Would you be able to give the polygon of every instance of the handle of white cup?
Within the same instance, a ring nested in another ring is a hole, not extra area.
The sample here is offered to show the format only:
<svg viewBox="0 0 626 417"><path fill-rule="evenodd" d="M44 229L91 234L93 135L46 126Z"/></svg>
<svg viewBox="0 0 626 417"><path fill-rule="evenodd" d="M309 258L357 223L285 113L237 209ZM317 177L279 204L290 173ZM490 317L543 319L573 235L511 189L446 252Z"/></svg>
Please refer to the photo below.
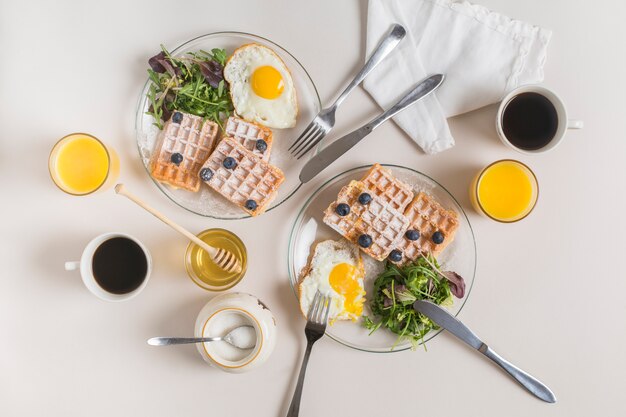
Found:
<svg viewBox="0 0 626 417"><path fill-rule="evenodd" d="M79 269L80 265L80 262L78 261L71 261L65 263L65 269L66 271L70 271Z"/></svg>
<svg viewBox="0 0 626 417"><path fill-rule="evenodd" d="M581 120L572 119L568 119L567 126L568 129L582 129L584 126L584 122Z"/></svg>

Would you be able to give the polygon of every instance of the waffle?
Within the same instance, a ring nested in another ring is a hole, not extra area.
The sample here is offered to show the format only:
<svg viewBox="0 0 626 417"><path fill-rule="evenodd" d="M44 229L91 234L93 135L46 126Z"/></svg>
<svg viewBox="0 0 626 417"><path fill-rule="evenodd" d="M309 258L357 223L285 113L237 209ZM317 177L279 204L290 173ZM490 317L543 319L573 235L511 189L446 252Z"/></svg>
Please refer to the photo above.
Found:
<svg viewBox="0 0 626 417"><path fill-rule="evenodd" d="M201 184L198 174L202 166L209 157L215 145L218 128L216 123L209 121L204 122L201 117L179 112L182 116L180 123L176 123L171 119L166 122L161 137L151 161L150 170L152 177L161 182L166 183L176 188L197 192ZM184 158L178 166L171 160L173 153L180 153Z"/></svg>
<svg viewBox="0 0 626 417"><path fill-rule="evenodd" d="M400 265L415 260L423 253L432 253L435 257L440 253L454 240L454 236L459 225L459 223L456 212L444 208L430 196L421 191L407 208L404 214L410 221L409 229L416 230L420 233L419 239L414 241L407 240L406 236L401 239L396 248L402 252L403 257ZM432 234L437 231L441 232L444 236L444 241L440 244L435 244L432 240Z"/></svg>
<svg viewBox="0 0 626 417"><path fill-rule="evenodd" d="M272 144L272 131L268 128L234 117L229 117L225 127L225 136L233 137L239 143L247 149L257 155L262 159L269 162L269 158ZM267 149L263 151L257 150L257 140L264 140L267 144Z"/></svg>
<svg viewBox="0 0 626 417"><path fill-rule="evenodd" d="M376 163L372 166L361 180L367 188L380 197L398 211L403 212L413 198L414 194L411 187L394 177L391 171Z"/></svg>
<svg viewBox="0 0 626 417"><path fill-rule="evenodd" d="M253 216L257 215L262 213L275 196L280 185L284 180L284 176L281 170L269 164L242 146L234 138L224 137L219 143L203 167L210 169L213 175L206 183L212 188ZM225 168L223 162L228 157L233 158L237 165L231 169ZM258 205L253 211L245 207L248 200L252 200Z"/></svg>
<svg viewBox="0 0 626 417"><path fill-rule="evenodd" d="M358 198L361 193L370 191L363 182L353 181L348 185L343 187L336 200L325 210L323 221L350 241L358 245L359 236L366 234L372 237L372 245L367 248L360 248L366 253L375 259L381 261L385 259L403 237L409 225L409 219L400 212L392 207L385 199L374 194L369 204L363 205L358 202ZM350 213L344 216L337 214L335 209L339 203L347 203L350 207Z"/></svg>

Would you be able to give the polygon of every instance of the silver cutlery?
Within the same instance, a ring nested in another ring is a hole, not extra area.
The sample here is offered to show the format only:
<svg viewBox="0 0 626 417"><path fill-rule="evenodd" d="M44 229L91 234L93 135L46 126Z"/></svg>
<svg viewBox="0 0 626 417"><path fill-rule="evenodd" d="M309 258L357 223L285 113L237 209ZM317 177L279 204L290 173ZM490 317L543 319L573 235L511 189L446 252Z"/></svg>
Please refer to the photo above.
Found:
<svg viewBox="0 0 626 417"><path fill-rule="evenodd" d="M307 340L307 345L301 367L296 387L287 413L287 417L296 417L299 415L300 403L305 375L308 362L311 352L313 344L324 335L329 316L330 304L330 297L327 295L322 295L318 290L315 295L312 303L308 310L307 323L305 329L305 333Z"/></svg>
<svg viewBox="0 0 626 417"><path fill-rule="evenodd" d="M527 390L534 395L545 402L552 403L556 403L556 398L552 391L544 384L534 377L504 359L474 334L470 329L444 309L428 301L419 300L414 303L414 309L418 312L428 317L438 325L449 332L493 361L509 374Z"/></svg>
<svg viewBox="0 0 626 417"><path fill-rule="evenodd" d="M358 86L373 69L391 52L406 35L406 31L401 25L395 24L379 44L361 70L344 90L330 107L323 109L319 113L292 145L289 149L293 155L299 159L313 148L333 127L335 123L335 114L336 110L346 98L353 89Z"/></svg>
<svg viewBox="0 0 626 417"><path fill-rule="evenodd" d="M255 347L256 343L256 333L253 326L245 325L231 330L228 334L223 337L203 337L199 338L167 337L153 337L147 341L148 344L154 346L164 346L182 344L200 343L218 341L224 341L240 349L251 349Z"/></svg>
<svg viewBox="0 0 626 417"><path fill-rule="evenodd" d="M335 141L321 151L305 164L300 173L300 181L304 183L308 182L375 129L387 120L431 93L441 85L446 77L442 74L435 74L423 80L419 83L408 93L394 105L376 118L360 128Z"/></svg>

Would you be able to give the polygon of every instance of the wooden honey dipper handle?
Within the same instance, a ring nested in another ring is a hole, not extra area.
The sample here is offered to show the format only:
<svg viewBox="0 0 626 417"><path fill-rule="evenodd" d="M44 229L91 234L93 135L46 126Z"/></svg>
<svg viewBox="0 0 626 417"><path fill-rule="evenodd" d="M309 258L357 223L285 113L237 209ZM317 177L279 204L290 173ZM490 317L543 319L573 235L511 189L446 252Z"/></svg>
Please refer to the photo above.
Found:
<svg viewBox="0 0 626 417"><path fill-rule="evenodd" d="M167 217L157 210L150 206L138 197L129 192L123 184L116 184L115 189L116 193L126 197L152 214L157 218L188 238L208 253L213 259L217 254L217 249L209 245L190 232Z"/></svg>

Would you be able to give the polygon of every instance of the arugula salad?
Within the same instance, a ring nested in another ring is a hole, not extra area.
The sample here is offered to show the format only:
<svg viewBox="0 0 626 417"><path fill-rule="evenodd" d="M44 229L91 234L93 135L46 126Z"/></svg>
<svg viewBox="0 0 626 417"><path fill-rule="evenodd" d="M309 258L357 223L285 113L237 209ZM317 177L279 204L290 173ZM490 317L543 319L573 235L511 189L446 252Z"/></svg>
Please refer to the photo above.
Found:
<svg viewBox="0 0 626 417"><path fill-rule="evenodd" d="M404 340L409 340L415 348L428 332L439 328L433 321L413 309L413 303L417 300L428 300L438 305L449 306L453 304L453 297L462 298L465 292L465 283L461 276L451 271L441 271L436 259L432 255L428 254L417 259L414 263L401 267L388 262L384 271L376 278L370 304L372 316L364 316L364 326L369 329L371 334L383 326L398 335L395 345Z"/></svg>
<svg viewBox="0 0 626 417"><path fill-rule="evenodd" d="M226 50L215 48L209 52L201 50L197 52L189 52L180 57L174 57L161 45L162 51L148 60L151 67L148 71L150 83L148 94L148 100L150 104L147 114L153 116L157 127L162 130L164 121L168 119L174 111L178 110L210 120L222 127L222 120L230 115L233 110L233 106L227 84L223 77L223 70L227 57Z"/></svg>

